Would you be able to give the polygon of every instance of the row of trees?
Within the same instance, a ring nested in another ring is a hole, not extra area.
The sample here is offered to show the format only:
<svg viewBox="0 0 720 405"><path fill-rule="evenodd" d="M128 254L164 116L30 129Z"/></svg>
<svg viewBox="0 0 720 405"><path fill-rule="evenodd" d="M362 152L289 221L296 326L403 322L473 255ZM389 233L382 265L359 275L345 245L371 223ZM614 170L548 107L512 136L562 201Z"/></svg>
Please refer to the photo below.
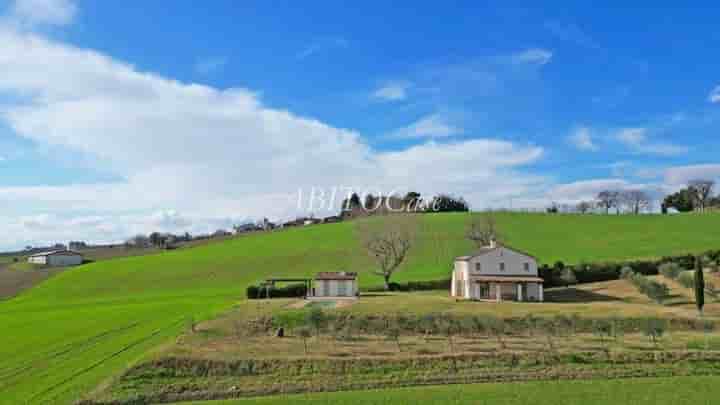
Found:
<svg viewBox="0 0 720 405"><path fill-rule="evenodd" d="M378 316L371 316L344 314L330 314L317 307L313 307L306 313L304 318L285 326L291 327L295 335L303 340L305 352L308 353L308 340L313 337L329 336L338 340L353 340L362 335L381 336L395 343L398 352L402 351L402 336L422 337L427 341L432 337L441 336L446 339L449 353L456 353L456 337L494 339L500 349L506 349L508 336L524 335L530 338L545 337L545 343L550 351L556 350L558 346L557 338L568 338L583 333L591 332L600 338L603 343L608 339L619 340L628 332L639 330L655 345L669 328L667 320L656 318L628 319L619 317L595 319L584 319L575 314L571 316L557 315L553 317L536 317L531 314L515 319L506 319L490 315L455 315L444 313L429 313L421 315L401 314ZM270 317L235 325L236 332L240 338L247 334L265 334L278 325ZM702 327L706 330L713 327L711 323ZM281 332L274 335L284 336L284 326Z"/></svg>
<svg viewBox="0 0 720 405"><path fill-rule="evenodd" d="M686 212L695 211L704 212L709 207L720 206L720 196L714 196L715 181L710 180L695 180L688 182L686 187L673 194L668 195L664 200L662 204L662 210L665 214L669 208L673 208L681 212Z"/></svg>
<svg viewBox="0 0 720 405"><path fill-rule="evenodd" d="M445 212L465 212L469 211L469 204L461 197L457 197L447 194L440 194L433 197L429 200L424 200L420 193L412 191L403 196L394 195L386 196L376 196L372 194L366 194L362 199L357 193L353 193L350 197L343 200L342 205L342 215L345 216L355 217L396 213Z"/></svg>
<svg viewBox="0 0 720 405"><path fill-rule="evenodd" d="M183 234L177 235L170 233L153 232L147 235L139 234L127 240L124 244L128 247L139 247L137 248L151 247L167 249L172 249L177 243L190 241L194 239L190 234L186 232Z"/></svg>
<svg viewBox="0 0 720 405"><path fill-rule="evenodd" d="M593 200L581 201L574 205L553 203L546 211L549 213L572 212L583 214L602 210L606 215L613 211L618 214L625 213L638 214L652 210L655 200L651 193L638 189L610 189L599 192ZM693 211L704 212L711 207L720 207L720 195L714 196L715 182L711 180L699 179L688 182L686 186L677 192L666 196L661 203L661 213L667 213L669 209L673 208L680 212L688 212Z"/></svg>

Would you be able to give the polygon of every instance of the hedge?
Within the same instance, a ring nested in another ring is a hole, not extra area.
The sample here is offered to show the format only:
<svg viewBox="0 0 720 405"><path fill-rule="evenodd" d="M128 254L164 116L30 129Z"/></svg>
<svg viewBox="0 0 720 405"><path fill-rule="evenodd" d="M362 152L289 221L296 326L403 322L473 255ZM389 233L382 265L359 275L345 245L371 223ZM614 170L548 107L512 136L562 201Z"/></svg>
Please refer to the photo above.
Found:
<svg viewBox="0 0 720 405"><path fill-rule="evenodd" d="M291 298L306 297L307 291L305 284L292 284L284 287L271 287L269 290L269 298ZM267 298L268 291L263 286L251 285L246 288L246 295L248 299L262 299Z"/></svg>

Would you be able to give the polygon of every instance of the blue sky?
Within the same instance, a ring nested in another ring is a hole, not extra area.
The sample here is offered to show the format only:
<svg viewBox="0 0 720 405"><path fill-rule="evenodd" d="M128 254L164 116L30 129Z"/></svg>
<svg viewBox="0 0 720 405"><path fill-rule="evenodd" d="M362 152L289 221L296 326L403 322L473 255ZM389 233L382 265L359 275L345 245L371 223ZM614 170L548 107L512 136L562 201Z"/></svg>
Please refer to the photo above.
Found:
<svg viewBox="0 0 720 405"><path fill-rule="evenodd" d="M475 208L513 206L542 207L554 201L571 203L590 198L604 188L639 188L661 195L696 177L720 177L720 90L717 6L682 8L677 5L606 3L601 10L586 3L492 3L420 4L416 2L302 3L211 1L198 8L198 2L124 2L57 0L0 1L0 67L0 200L2 204L0 249L72 239L114 242L137 232L156 230L203 232L259 217L284 218L296 215L298 189L344 187L381 190L417 189L427 194L443 191L465 196Z"/></svg>

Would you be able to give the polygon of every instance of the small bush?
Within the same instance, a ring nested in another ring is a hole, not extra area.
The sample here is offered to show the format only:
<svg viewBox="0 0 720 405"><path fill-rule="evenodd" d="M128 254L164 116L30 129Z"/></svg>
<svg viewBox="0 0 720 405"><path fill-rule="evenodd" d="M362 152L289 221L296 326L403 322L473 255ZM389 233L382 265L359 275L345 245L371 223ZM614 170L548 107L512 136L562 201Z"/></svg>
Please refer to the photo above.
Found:
<svg viewBox="0 0 720 405"><path fill-rule="evenodd" d="M683 271L676 263L668 262L669 263L664 263L659 266L659 272L664 276L671 279L677 279Z"/></svg>
<svg viewBox="0 0 720 405"><path fill-rule="evenodd" d="M684 271L678 276L677 280L679 284L686 288L694 288L694 275L692 271Z"/></svg>
<svg viewBox="0 0 720 405"><path fill-rule="evenodd" d="M620 278L623 279L629 279L633 276L634 272L629 266L624 266L621 270L620 274Z"/></svg>

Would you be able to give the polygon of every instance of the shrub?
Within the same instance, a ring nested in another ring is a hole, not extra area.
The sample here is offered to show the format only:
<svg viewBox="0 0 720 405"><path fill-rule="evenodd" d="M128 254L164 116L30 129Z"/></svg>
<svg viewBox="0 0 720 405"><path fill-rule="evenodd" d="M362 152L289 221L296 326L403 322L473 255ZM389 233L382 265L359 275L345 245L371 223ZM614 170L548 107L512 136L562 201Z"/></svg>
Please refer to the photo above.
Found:
<svg viewBox="0 0 720 405"><path fill-rule="evenodd" d="M694 276L692 271L684 271L678 276L677 280L679 284L686 288L693 288L694 286Z"/></svg>
<svg viewBox="0 0 720 405"><path fill-rule="evenodd" d="M664 276L671 279L677 279L683 271L677 264L672 262L667 262L669 263L664 263L659 266L659 272Z"/></svg>
<svg viewBox="0 0 720 405"><path fill-rule="evenodd" d="M565 288L572 284L576 284L578 282L577 278L573 269L569 267L562 269L561 275L561 279L564 284L565 284Z"/></svg>
<svg viewBox="0 0 720 405"><path fill-rule="evenodd" d="M665 284L657 282L637 273L633 273L630 278L630 281L635 285L639 292L647 296L658 303L662 303L669 295L669 288Z"/></svg>
<svg viewBox="0 0 720 405"><path fill-rule="evenodd" d="M621 270L620 274L620 278L623 279L629 279L634 275L634 271L628 266L624 266Z"/></svg>

